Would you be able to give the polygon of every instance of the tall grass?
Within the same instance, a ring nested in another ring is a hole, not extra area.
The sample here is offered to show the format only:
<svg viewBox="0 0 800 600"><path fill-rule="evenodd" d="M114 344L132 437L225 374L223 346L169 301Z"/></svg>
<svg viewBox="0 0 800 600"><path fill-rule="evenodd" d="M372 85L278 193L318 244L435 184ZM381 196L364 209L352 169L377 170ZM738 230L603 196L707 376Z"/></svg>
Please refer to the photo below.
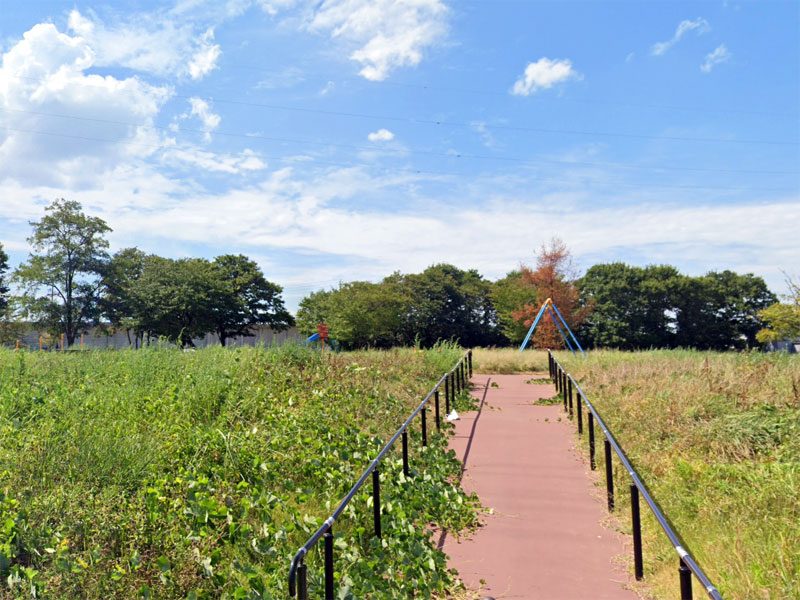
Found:
<svg viewBox="0 0 800 600"><path fill-rule="evenodd" d="M783 354L660 351L629 353L605 351L590 353L586 360L562 353L558 359L577 378L689 549L725 597L746 600L786 600L800 598L800 392L800 357ZM677 582L677 556L648 510L643 507L645 543L645 581L657 598L675 598ZM615 470L622 523L629 523L626 473L616 466Z"/></svg>
<svg viewBox="0 0 800 600"><path fill-rule="evenodd" d="M463 351L449 344L424 352L408 349L321 355L304 347L286 345L274 348L213 348L185 353L169 348L56 354L0 351L0 598L169 598L269 598L286 596L286 572L290 558L355 481L389 435L395 431L443 372L453 366ZM413 430L411 463L418 477L404 478L397 451L383 464L385 548L375 544L366 490L336 524L337 580L346 597L366 597L379 584L388 598L406 598L414 589L426 596L455 588L443 554L434 549L419 521L458 530L475 522L474 502L451 483L459 467L446 448L446 436L430 435L431 443L422 452L417 425ZM309 556L311 588L319 592L320 561L316 550Z"/></svg>
<svg viewBox="0 0 800 600"><path fill-rule="evenodd" d="M489 374L501 374L543 372L548 371L548 360L546 351L538 350L526 350L521 352L516 348L474 348L473 353L474 372Z"/></svg>

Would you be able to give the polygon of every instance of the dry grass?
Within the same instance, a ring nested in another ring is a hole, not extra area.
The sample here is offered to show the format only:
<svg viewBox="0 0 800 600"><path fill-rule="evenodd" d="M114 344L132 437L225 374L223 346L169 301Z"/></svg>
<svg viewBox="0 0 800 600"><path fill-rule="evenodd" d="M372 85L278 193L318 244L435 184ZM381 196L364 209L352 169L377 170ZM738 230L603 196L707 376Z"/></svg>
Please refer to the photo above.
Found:
<svg viewBox="0 0 800 600"><path fill-rule="evenodd" d="M547 352L539 350L526 350L522 352L515 348L474 348L473 353L473 361L474 371L480 373L493 374L528 373L547 371L548 365Z"/></svg>
<svg viewBox="0 0 800 600"><path fill-rule="evenodd" d="M586 360L563 353L559 357L593 401L690 551L725 597L747 600L779 600L800 598L800 409L800 357L779 354L664 351L629 353L603 351L591 353ZM673 598L677 593L677 556L648 510L643 506L645 580L656 598ZM626 473L615 465L619 514L623 523L629 523Z"/></svg>

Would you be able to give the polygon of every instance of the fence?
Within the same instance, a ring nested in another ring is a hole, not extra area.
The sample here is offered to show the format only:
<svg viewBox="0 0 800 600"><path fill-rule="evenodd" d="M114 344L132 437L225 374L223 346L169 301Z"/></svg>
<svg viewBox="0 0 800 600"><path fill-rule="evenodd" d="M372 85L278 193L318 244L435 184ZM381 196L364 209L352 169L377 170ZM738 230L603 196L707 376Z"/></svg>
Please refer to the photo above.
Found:
<svg viewBox="0 0 800 600"><path fill-rule="evenodd" d="M681 600L692 600L692 573L700 581L709 597L715 600L722 600L722 596L690 554L684 548L680 539L648 491L638 474L632 466L597 411L573 377L567 372L555 357L552 352L548 350L548 357L550 376L555 383L557 392L563 396L564 410L569 413L571 419L577 410L578 434L583 435L582 407L584 402L589 411L587 416L588 426L590 465L592 470L596 469L595 454L595 439L594 424L595 420L604 433L604 451L608 508L610 512L614 510L614 486L611 448L615 452L630 476L631 513L633 537L635 578L640 581L643 577L643 563L639 495L643 497L661 527L674 547L679 558L679 577ZM573 402L573 394L577 398Z"/></svg>
<svg viewBox="0 0 800 600"><path fill-rule="evenodd" d="M373 517L374 533L377 538L381 537L380 473L379 466L381 461L396 441L401 437L404 475L409 476L408 441L407 430L417 415L420 415L422 446L427 445L427 404L433 397L435 406L435 423L438 431L441 427L440 404L440 389L444 384L445 396L445 414L450 413L451 401L454 405L456 394L467 388L467 383L472 374L472 351L468 350L451 370L444 374L422 401L377 455L331 515L297 552L293 558L289 570L289 593L293 598L296 594L300 600L308 600L307 569L304 559L310 549L322 538L324 539L324 578L325 600L334 600L334 566L332 526L371 474L373 489Z"/></svg>

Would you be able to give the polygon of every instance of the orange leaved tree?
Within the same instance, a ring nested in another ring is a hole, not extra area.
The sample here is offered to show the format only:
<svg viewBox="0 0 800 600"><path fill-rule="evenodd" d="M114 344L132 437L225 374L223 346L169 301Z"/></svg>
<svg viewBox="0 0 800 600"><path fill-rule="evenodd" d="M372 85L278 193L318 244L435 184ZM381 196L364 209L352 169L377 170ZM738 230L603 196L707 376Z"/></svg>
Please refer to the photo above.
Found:
<svg viewBox="0 0 800 600"><path fill-rule="evenodd" d="M548 246L542 245L536 257L536 269L523 265L521 269L524 282L536 290L537 305L526 304L512 312L512 318L529 328L533 322L542 304L547 298L551 298L571 329L575 332L591 311L590 307L580 305L580 294L577 288L575 273L570 252L564 242L557 238L553 238ZM538 348L564 348L564 341L549 314L543 314L532 339L533 347Z"/></svg>

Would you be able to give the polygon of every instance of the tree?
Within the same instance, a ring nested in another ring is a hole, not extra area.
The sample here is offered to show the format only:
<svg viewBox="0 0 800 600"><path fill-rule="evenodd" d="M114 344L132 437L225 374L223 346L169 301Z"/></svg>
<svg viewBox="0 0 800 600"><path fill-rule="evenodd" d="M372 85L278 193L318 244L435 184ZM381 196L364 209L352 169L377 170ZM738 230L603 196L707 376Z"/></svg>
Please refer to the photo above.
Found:
<svg viewBox="0 0 800 600"><path fill-rule="evenodd" d="M521 270L524 282L536 290L537 302L551 298L569 326L573 331L578 328L591 311L591 306L580 306L580 297L570 253L563 241L554 237L548 246L542 245L538 254L535 271L523 265ZM553 320L544 314L533 337L533 345L537 348L560 348L564 346L564 342ZM524 323L525 327L530 327L540 307L533 304L526 304L511 313L513 318Z"/></svg>
<svg viewBox="0 0 800 600"><path fill-rule="evenodd" d="M790 293L784 296L785 303L775 303L759 312L759 317L768 325L757 333L756 338L760 343L782 341L790 341L800 339L800 282L795 282L787 276L787 285Z"/></svg>
<svg viewBox="0 0 800 600"><path fill-rule="evenodd" d="M0 243L0 314L4 313L8 305L8 298L7 296L10 288L7 284L6 277L6 273L8 270L8 256L4 251L2 243Z"/></svg>
<svg viewBox="0 0 800 600"><path fill-rule="evenodd" d="M775 303L777 298L767 287L763 279L752 274L741 275L728 270L720 272L711 272L701 277L684 277L675 291L674 307L677 330L675 340L675 345L703 349L742 349L756 345L756 333L764 326L758 315L760 311Z"/></svg>
<svg viewBox="0 0 800 600"><path fill-rule="evenodd" d="M519 320L513 318L512 313L525 305L536 306L538 301L536 288L525 281L520 270L515 270L508 273L504 278L500 279L493 284L490 291L490 296L496 312L499 330L512 344L519 345L525 338L528 328Z"/></svg>
<svg viewBox="0 0 800 600"><path fill-rule="evenodd" d="M496 313L491 300L491 283L484 279L475 269L463 270L449 264L438 264L429 267L419 274L404 275L396 273L384 279L383 285L398 287L398 293L407 297L408 305L403 321L401 340L407 345L418 341L424 346L433 346L438 340L456 339L466 347L491 345L503 341L497 329Z"/></svg>
<svg viewBox="0 0 800 600"><path fill-rule="evenodd" d="M135 287L144 270L148 256L136 247L121 250L114 254L106 266L103 273L100 306L103 317L113 329L126 331L129 343L134 343L130 336L131 332L135 332L137 345L141 334L141 324L135 315L134 293Z"/></svg>
<svg viewBox="0 0 800 600"><path fill-rule="evenodd" d="M674 267L653 265L642 268L618 262L591 266L579 282L582 301L585 305L592 304L593 310L579 332L588 345L599 347L610 347L630 350L654 347L669 347L673 345L674 329L672 310L674 306L674 290L682 276Z"/></svg>
<svg viewBox="0 0 800 600"><path fill-rule="evenodd" d="M330 312L328 303L335 290L321 290L311 293L300 301L296 320L299 331L304 335L310 335L316 332L318 323L327 322Z"/></svg>
<svg viewBox="0 0 800 600"><path fill-rule="evenodd" d="M12 344L21 337L23 330L23 323L19 320L15 318L15 310L8 296L10 289L7 283L6 274L8 270L8 255L3 251L3 246L0 242L0 344Z"/></svg>
<svg viewBox="0 0 800 600"><path fill-rule="evenodd" d="M389 348L402 343L403 319L408 307L408 299L397 287L381 283L359 282L351 282L340 285L326 300L326 322L329 327L330 336L340 342L344 348L351 349L368 347L381 348Z"/></svg>
<svg viewBox="0 0 800 600"><path fill-rule="evenodd" d="M149 335L162 336L183 346L194 346L192 339L203 336L215 328L214 309L222 304L225 291L223 284L211 263L204 259L184 259L176 260L148 255L141 274L131 289L133 315L141 331Z"/></svg>
<svg viewBox="0 0 800 600"><path fill-rule="evenodd" d="M255 262L242 255L224 255L216 258L212 264L216 275L222 283L224 292L220 297L221 303L212 311L212 320L221 345L225 346L227 338L240 335L252 336L251 328L260 324L269 325L273 330L282 331L295 324L294 320L285 307L280 295L282 291L281 287L266 280L261 270Z"/></svg>
<svg viewBox="0 0 800 600"><path fill-rule="evenodd" d="M85 215L79 202L58 199L45 209L47 213L40 221L32 221L33 234L28 240L34 250L27 262L19 266L14 276L24 290L23 300L26 311L41 325L46 327L56 334L64 332L67 346L73 345L77 333L85 329L98 315L98 293L101 283L101 275L108 257L107 251L108 243L103 236L111 230L102 219Z"/></svg>

